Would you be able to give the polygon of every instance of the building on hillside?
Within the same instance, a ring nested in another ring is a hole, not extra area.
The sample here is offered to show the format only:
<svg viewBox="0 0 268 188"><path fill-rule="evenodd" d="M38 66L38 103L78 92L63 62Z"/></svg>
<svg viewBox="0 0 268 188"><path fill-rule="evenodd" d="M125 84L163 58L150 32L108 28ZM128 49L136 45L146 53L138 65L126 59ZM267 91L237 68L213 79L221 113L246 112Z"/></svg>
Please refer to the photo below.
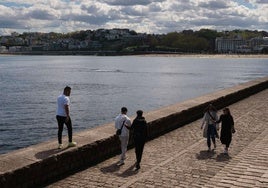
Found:
<svg viewBox="0 0 268 188"><path fill-rule="evenodd" d="M220 38L216 38L215 43L215 50L219 53L240 53L241 51L241 49L246 48L244 47L248 45L247 44L246 40L238 38L239 39L234 39L219 37Z"/></svg>

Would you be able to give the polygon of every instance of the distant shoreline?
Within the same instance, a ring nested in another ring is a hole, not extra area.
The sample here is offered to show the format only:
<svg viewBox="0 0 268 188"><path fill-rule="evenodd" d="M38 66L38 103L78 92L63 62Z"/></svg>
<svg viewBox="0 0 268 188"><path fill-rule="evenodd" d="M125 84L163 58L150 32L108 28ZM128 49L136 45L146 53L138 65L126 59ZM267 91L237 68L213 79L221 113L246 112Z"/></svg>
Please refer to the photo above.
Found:
<svg viewBox="0 0 268 188"><path fill-rule="evenodd" d="M105 52L97 51L99 52L85 51L50 51L48 52L40 51L38 52L30 52L32 53L26 52L5 53L0 53L0 56L22 55L45 56L43 55L54 56L104 56L139 56L166 57L182 57L203 58L268 58L268 54L197 54L177 53L159 53L155 52L149 53L151 52L144 53L140 52L134 53L127 53L109 52Z"/></svg>
<svg viewBox="0 0 268 188"><path fill-rule="evenodd" d="M268 58L268 54L145 54L143 55L138 55L141 56L151 56L168 57L185 57L202 58Z"/></svg>

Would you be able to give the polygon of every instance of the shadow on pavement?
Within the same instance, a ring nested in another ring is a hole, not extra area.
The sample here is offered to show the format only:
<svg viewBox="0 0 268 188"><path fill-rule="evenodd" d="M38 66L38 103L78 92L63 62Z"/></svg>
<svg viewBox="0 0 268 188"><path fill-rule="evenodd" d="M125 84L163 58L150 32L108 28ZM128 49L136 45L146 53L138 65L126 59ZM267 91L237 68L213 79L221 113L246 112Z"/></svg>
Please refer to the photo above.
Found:
<svg viewBox="0 0 268 188"><path fill-rule="evenodd" d="M103 172L104 174L108 173L112 173L115 172L119 170L121 166L118 166L118 162L117 162L115 163L114 163L108 166L104 167L100 169L102 173Z"/></svg>
<svg viewBox="0 0 268 188"><path fill-rule="evenodd" d="M127 177L132 176L138 173L140 171L136 171L134 170L135 164L134 164L127 169L121 174L118 174L118 176L123 177Z"/></svg>
<svg viewBox="0 0 268 188"><path fill-rule="evenodd" d="M216 152L213 150L209 152L206 150L203 151L200 151L200 153L197 153L196 156L197 159L200 160L212 159L212 158L216 160L218 162L224 162L229 160L232 158L227 154L222 153L218 154L215 158Z"/></svg>
<svg viewBox="0 0 268 188"><path fill-rule="evenodd" d="M214 150L209 151L205 150L201 151L199 151L201 152L196 154L196 158L199 160L203 160L210 159L216 154Z"/></svg>
<svg viewBox="0 0 268 188"><path fill-rule="evenodd" d="M224 162L230 160L231 158L228 154L220 153L218 156L217 154L216 161L220 162Z"/></svg>
<svg viewBox="0 0 268 188"><path fill-rule="evenodd" d="M118 172L122 166L119 166L117 161L116 163L114 163L108 166L101 168L100 171L105 174L108 173L115 173L117 176L122 177L128 177L134 175L138 173L139 172L134 170L135 164L132 165L124 171L122 173Z"/></svg>

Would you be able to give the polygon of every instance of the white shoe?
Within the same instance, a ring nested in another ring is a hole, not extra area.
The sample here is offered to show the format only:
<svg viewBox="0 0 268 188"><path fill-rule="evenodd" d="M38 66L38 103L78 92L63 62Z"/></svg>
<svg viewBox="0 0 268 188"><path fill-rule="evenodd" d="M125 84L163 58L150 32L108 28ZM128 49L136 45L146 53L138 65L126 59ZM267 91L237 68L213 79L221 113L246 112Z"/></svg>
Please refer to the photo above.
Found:
<svg viewBox="0 0 268 188"><path fill-rule="evenodd" d="M63 148L63 144L59 144L58 147L58 149L62 149Z"/></svg>
<svg viewBox="0 0 268 188"><path fill-rule="evenodd" d="M76 142L69 142L68 147L74 147L78 144Z"/></svg>

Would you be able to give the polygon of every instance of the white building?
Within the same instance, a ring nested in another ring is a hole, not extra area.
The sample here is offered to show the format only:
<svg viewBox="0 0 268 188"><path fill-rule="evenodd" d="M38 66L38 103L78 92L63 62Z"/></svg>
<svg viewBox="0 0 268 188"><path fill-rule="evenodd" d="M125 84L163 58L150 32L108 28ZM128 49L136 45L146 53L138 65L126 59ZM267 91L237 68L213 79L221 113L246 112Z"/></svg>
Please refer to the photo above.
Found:
<svg viewBox="0 0 268 188"><path fill-rule="evenodd" d="M239 49L241 49L241 46L245 46L247 45L245 40L241 39L230 39L219 37L220 38L216 38L215 45L216 51L219 53L234 53L239 52Z"/></svg>
<svg viewBox="0 0 268 188"><path fill-rule="evenodd" d="M7 46L0 46L0 53L6 53L8 51L6 47Z"/></svg>

